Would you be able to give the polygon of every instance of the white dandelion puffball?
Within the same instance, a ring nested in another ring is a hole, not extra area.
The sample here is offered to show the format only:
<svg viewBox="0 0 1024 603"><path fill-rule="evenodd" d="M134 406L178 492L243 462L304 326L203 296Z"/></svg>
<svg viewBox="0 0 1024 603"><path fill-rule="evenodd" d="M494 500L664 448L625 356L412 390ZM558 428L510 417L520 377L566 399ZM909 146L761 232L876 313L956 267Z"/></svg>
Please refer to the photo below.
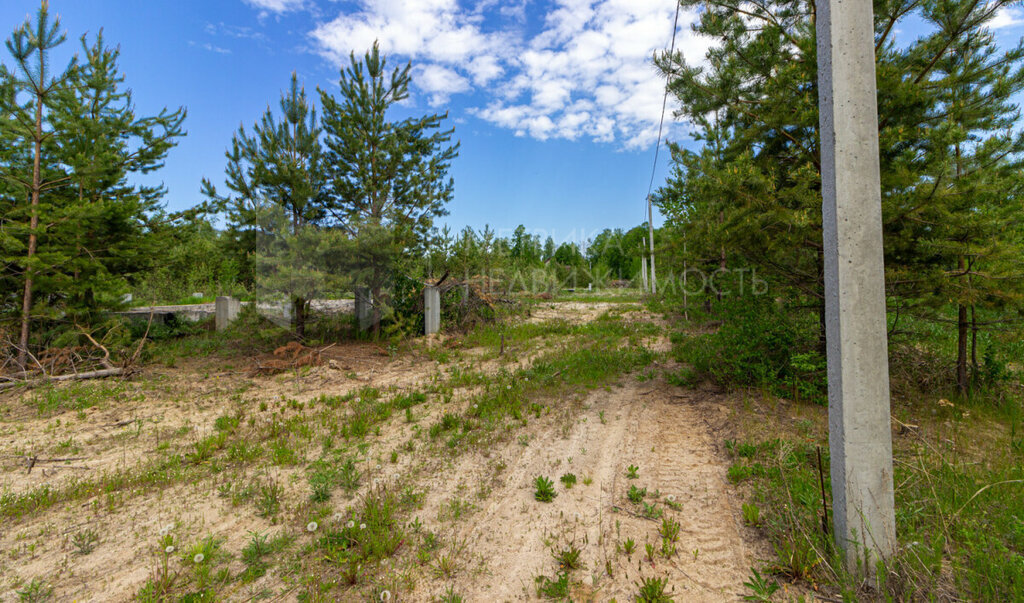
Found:
<svg viewBox="0 0 1024 603"><path fill-rule="evenodd" d="M473 407L474 409L478 409L479 407L479 405L478 404L474 404Z"/></svg>
<svg viewBox="0 0 1024 603"><path fill-rule="evenodd" d="M340 513L335 513L332 518L335 522L339 522L343 520L343 515Z"/></svg>
<svg viewBox="0 0 1024 603"><path fill-rule="evenodd" d="M380 601L385 602L390 601L391 599L391 594L389 591L385 590L380 593L379 597Z"/></svg>
<svg viewBox="0 0 1024 603"><path fill-rule="evenodd" d="M159 534L161 536L165 536L169 534L173 528L173 524L168 524L166 525L160 529Z"/></svg>
<svg viewBox="0 0 1024 603"><path fill-rule="evenodd" d="M670 494L665 498L669 501L667 502L675 502L676 497L672 494Z"/></svg>
<svg viewBox="0 0 1024 603"><path fill-rule="evenodd" d="M307 524L306 528L308 532L314 532L316 531L318 526L316 522L314 521Z"/></svg>
<svg viewBox="0 0 1024 603"><path fill-rule="evenodd" d="M200 553L199 553L194 556L193 560L195 564L199 564L203 562L205 558L204 554Z"/></svg>
<svg viewBox="0 0 1024 603"><path fill-rule="evenodd" d="M366 528L366 524L365 523L361 523L359 527L361 529L359 530L364 530Z"/></svg>
<svg viewBox="0 0 1024 603"><path fill-rule="evenodd" d="M174 545L170 545L165 548L165 553L169 555L173 553L175 549Z"/></svg>
<svg viewBox="0 0 1024 603"><path fill-rule="evenodd" d="M347 522L347 527L350 528L350 529L355 527L355 522L351 520Z"/></svg>
<svg viewBox="0 0 1024 603"><path fill-rule="evenodd" d="M506 389L510 390L511 388L511 384L510 384L506 386Z"/></svg>

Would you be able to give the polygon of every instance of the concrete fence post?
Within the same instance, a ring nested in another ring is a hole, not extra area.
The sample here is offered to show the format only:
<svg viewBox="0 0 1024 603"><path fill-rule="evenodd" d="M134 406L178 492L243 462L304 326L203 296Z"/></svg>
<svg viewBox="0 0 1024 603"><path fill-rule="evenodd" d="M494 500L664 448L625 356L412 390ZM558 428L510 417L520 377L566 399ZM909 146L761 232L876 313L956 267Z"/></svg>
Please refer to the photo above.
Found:
<svg viewBox="0 0 1024 603"><path fill-rule="evenodd" d="M240 300L227 296L218 296L215 301L215 327L216 331L223 331L233 322L237 319L241 307Z"/></svg>
<svg viewBox="0 0 1024 603"><path fill-rule="evenodd" d="M875 564L890 558L896 550L892 451L886 323L873 20L872 0L826 0L818 5L817 27L823 217L824 269L832 494L835 538L851 571L874 576Z"/></svg>
<svg viewBox="0 0 1024 603"><path fill-rule="evenodd" d="M369 287L355 287L355 315L357 320L358 330L363 331L368 330L372 323L372 302Z"/></svg>
<svg viewBox="0 0 1024 603"><path fill-rule="evenodd" d="M431 285L426 285L424 291L425 325L425 334L430 335L436 333L440 330L440 311L441 301L439 288Z"/></svg>

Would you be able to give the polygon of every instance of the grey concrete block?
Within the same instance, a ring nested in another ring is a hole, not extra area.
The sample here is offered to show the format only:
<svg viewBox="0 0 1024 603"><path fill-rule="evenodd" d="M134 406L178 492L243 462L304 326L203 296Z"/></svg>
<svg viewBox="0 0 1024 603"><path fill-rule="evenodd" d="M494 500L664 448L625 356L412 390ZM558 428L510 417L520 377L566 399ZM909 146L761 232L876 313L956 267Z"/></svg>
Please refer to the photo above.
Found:
<svg viewBox="0 0 1024 603"><path fill-rule="evenodd" d="M215 303L215 327L218 332L226 329L230 323L237 319L241 306L240 300L226 296L217 296Z"/></svg>
<svg viewBox="0 0 1024 603"><path fill-rule="evenodd" d="M440 328L440 311L441 301L439 288L435 286L427 285L424 290L425 324L425 334L428 335L439 332Z"/></svg>

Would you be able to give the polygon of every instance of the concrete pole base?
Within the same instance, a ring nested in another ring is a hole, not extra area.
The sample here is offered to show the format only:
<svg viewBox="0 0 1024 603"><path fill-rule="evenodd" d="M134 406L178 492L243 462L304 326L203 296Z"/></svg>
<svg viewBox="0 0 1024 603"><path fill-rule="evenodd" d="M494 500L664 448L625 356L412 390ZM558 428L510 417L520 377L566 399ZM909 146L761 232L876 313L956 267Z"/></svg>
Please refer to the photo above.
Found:
<svg viewBox="0 0 1024 603"><path fill-rule="evenodd" d="M223 331L233 322L237 319L241 306L240 300L227 296L218 296L215 301L215 327L216 331Z"/></svg>
<svg viewBox="0 0 1024 603"><path fill-rule="evenodd" d="M441 304L440 289L435 286L427 285L424 290L425 326L425 334L430 335L439 332L440 328L440 308Z"/></svg>

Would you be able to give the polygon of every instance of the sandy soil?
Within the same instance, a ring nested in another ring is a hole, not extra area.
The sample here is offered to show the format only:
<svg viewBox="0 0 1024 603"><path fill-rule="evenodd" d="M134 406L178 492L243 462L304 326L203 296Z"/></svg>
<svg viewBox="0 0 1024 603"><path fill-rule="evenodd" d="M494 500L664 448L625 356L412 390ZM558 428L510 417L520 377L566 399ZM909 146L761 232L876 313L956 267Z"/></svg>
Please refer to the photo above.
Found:
<svg viewBox="0 0 1024 603"><path fill-rule="evenodd" d="M477 557L478 565L458 582L468 601L534 600L536 575L554 576L557 568L550 551L573 544L582 549L586 570L575 595L581 600L631 600L641 576L668 577L677 601L712 601L735 600L749 574L755 551L764 546L741 526L739 501L725 486L726 463L714 447L702 417L706 409L676 395L662 382L642 383L631 380L608 391L598 391L586 399L586 409L566 432L536 427L528 448L514 443L494 452L489 461L507 466L479 511L457 526L455 536ZM653 564L644 558L644 543L660 545L659 522L636 515L625 494L633 482L682 506L680 512L665 508L666 515L682 523L677 555L669 560L657 556ZM544 474L555 480L566 471L576 474L581 482L545 506L533 500L533 477ZM456 475L486 480L488 467L475 458L464 458L452 471ZM431 487L431 498L443 500L457 493L438 479ZM629 537L637 543L637 550L628 557L616 548ZM636 481L625 478L628 465L640 467ZM613 575L606 575L609 562Z"/></svg>
<svg viewBox="0 0 1024 603"><path fill-rule="evenodd" d="M450 579L421 574L402 600L432 601L451 587L467 601L503 601L536 599L536 575L554 576L557 570L551 551L573 544L582 550L586 569L575 573L574 600L631 600L641 577L667 577L676 601L738 600L751 566L767 555L766 544L742 524L738 494L726 484L727 461L714 427L729 413L720 395L687 391L669 385L659 376L643 382L633 375L610 387L580 394L577 400L551 402L560 410L533 422L509 440L484 451L442 460L404 453L396 464L385 462L385 456L413 436L415 428L396 413L366 445L367 477L414 485L427 493L422 507L412 514L458 549L458 569ZM395 391L417 388L455 369L427 358L426 349L445 344L445 340L423 340L420 348L391 357L372 343L333 347L326 366L272 376L251 376L248 368L187 359L175 368L150 368L142 379L118 386L116 396L86 410L41 417L29 403L34 393L0 396L0 495L69 484L83 476L130 468L190 447L210 432L215 418L240 411L259 425L299 413L295 406L323 395L341 395L368 386ZM305 464L319 456L314 442L294 467L248 467L242 476L231 470L194 482L157 489L100 494L0 523L0 600L18 600L17 590L36 577L54 586L54 600L128 601L154 572L160 557L155 551L160 531L169 527L178 542L195 542L208 534L224 538L223 549L236 555L228 566L233 576L244 568L237 554L254 531L292 530L301 546L310 539L301 532L307 496ZM285 487L284 512L276 523L255 516L250 507L236 507L218 493L218 486L242 479L272 479ZM639 516L625 494L634 483L681 525L676 556L645 559L644 543L660 547L659 522ZM226 598L247 601L262 592L278 593L274 600L294 600L296 579L277 567L251 585L230 587ZM592 320L618 304L568 302L540 304L529 320ZM480 350L461 350L457 366L492 373L504 367L524 366L545 344L539 341L535 347L501 359ZM424 426L444 412L461 409L475 389L462 388L449 400L431 399L416 412ZM532 481L539 474L556 482L559 495L550 505L534 502ZM71 536L87 527L100 536L95 552L76 556ZM455 498L470 501L473 509L459 521L442 520L441 507ZM82 460L39 465L26 472L23 455L78 458ZM578 475L577 485L566 491L557 479L567 471ZM646 344L657 352L668 349L667 341L657 337ZM630 537L637 548L629 557L619 548ZM630 320L658 320L642 312L630 312ZM639 466L638 479L626 479L628 465ZM339 511L352 501L338 500Z"/></svg>

